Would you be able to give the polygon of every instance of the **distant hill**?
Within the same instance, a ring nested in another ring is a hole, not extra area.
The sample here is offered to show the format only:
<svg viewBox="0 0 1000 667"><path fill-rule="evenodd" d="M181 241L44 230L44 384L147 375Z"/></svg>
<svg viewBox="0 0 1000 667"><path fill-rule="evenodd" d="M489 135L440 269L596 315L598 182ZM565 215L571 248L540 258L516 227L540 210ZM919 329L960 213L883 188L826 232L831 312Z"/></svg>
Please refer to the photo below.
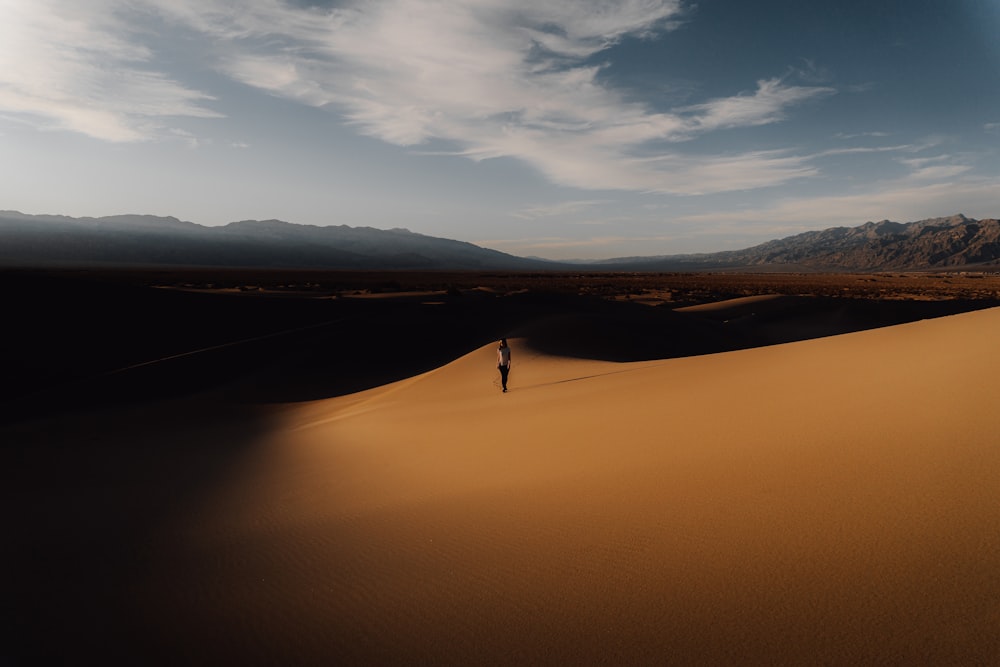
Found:
<svg viewBox="0 0 1000 667"><path fill-rule="evenodd" d="M303 268L363 270L510 270L705 271L709 270L790 271L849 271L922 270L970 267L1000 267L1000 222L995 219L974 220L961 215L903 223L883 221L802 233L742 250L702 254L626 258L580 263L564 263L514 256L467 243L417 234L404 229L381 230L365 227L300 225L277 220L245 220L218 227L207 227L169 217L131 215L91 218L24 214L14 211L0 211L0 266L111 265L218 266L256 268Z"/></svg>
<svg viewBox="0 0 1000 667"><path fill-rule="evenodd" d="M856 227L838 227L804 233L768 242L742 250L715 253L651 257L618 258L601 262L606 267L642 271L684 271L732 269L773 270L777 269L825 271L848 271L925 270L970 267L983 268L1000 266L1000 222L995 219L974 220L960 215L903 223L887 221L869 222Z"/></svg>
<svg viewBox="0 0 1000 667"><path fill-rule="evenodd" d="M207 227L169 217L131 215L91 218L24 214L14 211L0 211L0 266L99 265L163 265L376 270L540 270L560 266L554 263L518 257L463 242L426 236L403 229L381 230L365 227L300 225L276 220L246 220L218 227Z"/></svg>

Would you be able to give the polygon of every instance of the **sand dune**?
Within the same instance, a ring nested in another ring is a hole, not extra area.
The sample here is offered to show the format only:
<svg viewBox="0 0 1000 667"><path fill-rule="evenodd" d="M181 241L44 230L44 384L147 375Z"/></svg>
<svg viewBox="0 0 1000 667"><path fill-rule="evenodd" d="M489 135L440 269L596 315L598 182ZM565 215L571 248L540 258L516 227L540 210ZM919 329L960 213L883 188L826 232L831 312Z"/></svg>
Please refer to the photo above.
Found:
<svg viewBox="0 0 1000 667"><path fill-rule="evenodd" d="M304 664L995 664L1000 658L1000 448L996 431L1000 362L995 346L1000 308L828 338L698 357L625 363L569 359L535 352L529 339L514 338L510 393L500 394L492 343L428 373L358 394L270 408L252 439L199 494L186 497L184 511L164 513L141 539L141 566L119 575L134 645L166 661ZM206 430L204 417L173 428L205 446L229 436L231 425ZM149 414L122 416L138 433ZM82 656L89 659L87 639L74 636Z"/></svg>

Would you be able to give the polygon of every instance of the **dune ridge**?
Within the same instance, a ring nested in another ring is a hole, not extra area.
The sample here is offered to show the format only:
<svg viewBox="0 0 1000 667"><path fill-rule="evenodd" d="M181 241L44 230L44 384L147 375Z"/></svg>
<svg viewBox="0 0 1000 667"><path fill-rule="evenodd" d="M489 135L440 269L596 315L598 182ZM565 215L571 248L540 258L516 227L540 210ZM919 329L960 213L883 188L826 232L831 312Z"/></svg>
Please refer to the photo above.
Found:
<svg viewBox="0 0 1000 667"><path fill-rule="evenodd" d="M331 587L345 594L333 607L343 633L337 652L362 662L383 658L405 662L655 662L660 658L681 663L736 662L973 661L999 656L995 630L1000 611L1000 506L995 502L1000 459L990 415L1000 394L991 381L1000 365L989 352L1000 311L996 310L821 340L702 357L626 364L560 359L530 353L525 340L516 340L511 394L500 395L492 379L493 345L367 398L363 411L351 396L289 411L286 427L300 429L283 444L306 459L311 476L325 465L333 483L315 496L299 487L303 513L315 513L340 544Z"/></svg>
<svg viewBox="0 0 1000 667"><path fill-rule="evenodd" d="M514 338L510 394L500 394L491 343L425 374L358 394L270 408L267 431L210 492L149 534L148 562L128 580L135 630L165 658L194 662L391 664L991 664L1000 658L1000 455L995 426L1000 356L994 351L1000 308L832 337L697 357L623 363L559 357L538 352L528 338Z"/></svg>

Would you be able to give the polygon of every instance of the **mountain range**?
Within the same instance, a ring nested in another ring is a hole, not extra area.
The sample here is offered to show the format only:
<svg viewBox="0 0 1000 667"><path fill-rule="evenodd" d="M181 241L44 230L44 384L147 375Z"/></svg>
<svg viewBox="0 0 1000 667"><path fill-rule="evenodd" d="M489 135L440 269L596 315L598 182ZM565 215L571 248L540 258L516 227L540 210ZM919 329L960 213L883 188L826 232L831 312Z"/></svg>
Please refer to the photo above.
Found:
<svg viewBox="0 0 1000 667"><path fill-rule="evenodd" d="M277 220L246 220L212 228L168 217L129 215L93 218L25 214L14 211L0 211L0 265L147 265L220 266L246 268L383 269L431 270L440 269L471 270L536 270L552 267L553 263L522 258L462 242L422 235L403 229L382 230L366 227L300 225Z"/></svg>
<svg viewBox="0 0 1000 667"><path fill-rule="evenodd" d="M1000 264L1000 222L995 219L974 220L961 215L903 223L885 220L803 233L736 251L649 257L631 257L581 263L566 263L514 256L468 243L418 234L405 229L382 230L366 227L301 225L275 220L247 220L211 228L165 216L129 215L94 218L25 214L15 211L0 211L0 266L156 265L173 266L379 270L561 270L585 268L614 271L786 270L801 271L872 271L994 267Z"/></svg>
<svg viewBox="0 0 1000 667"><path fill-rule="evenodd" d="M855 227L837 227L803 233L767 242L742 250L713 253L656 257L636 257L608 260L609 265L640 271L655 270L708 270L731 269L830 271L862 272L873 271L939 270L953 268L986 268L1000 265L1000 222L995 219L974 220L958 214L952 216L902 223L886 220L865 223Z"/></svg>

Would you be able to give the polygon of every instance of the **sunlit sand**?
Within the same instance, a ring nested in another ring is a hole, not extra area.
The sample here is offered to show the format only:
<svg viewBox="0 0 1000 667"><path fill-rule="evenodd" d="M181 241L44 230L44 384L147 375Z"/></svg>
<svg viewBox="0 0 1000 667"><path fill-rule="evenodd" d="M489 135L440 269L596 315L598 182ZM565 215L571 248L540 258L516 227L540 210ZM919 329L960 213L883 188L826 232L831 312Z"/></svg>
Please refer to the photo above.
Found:
<svg viewBox="0 0 1000 667"><path fill-rule="evenodd" d="M1000 609L1000 456L994 419L1000 361L991 353L1000 312L990 311L827 339L699 358L620 364L542 357L516 339L510 394L500 395L492 367L492 344L434 372L378 390L291 410L258 475L235 481L249 524L238 530L229 511L213 517L249 546L263 540L301 570L268 595L278 617L305 603L316 626L327 624L334 653L364 661L387 657L403 662L551 662L718 661L850 662L881 658L905 663L995 657ZM327 592L307 601L301 598L316 588Z"/></svg>
<svg viewBox="0 0 1000 667"><path fill-rule="evenodd" d="M613 363L541 355L526 338L514 338L510 393L500 393L493 343L428 373L358 394L273 408L256 445L200 496L156 526L128 589L145 628L169 656L187 660L335 664L989 664L1000 658L1000 458L995 415L1000 399L1000 354L995 353L1000 310L994 309L859 333L729 353L649 362Z"/></svg>

